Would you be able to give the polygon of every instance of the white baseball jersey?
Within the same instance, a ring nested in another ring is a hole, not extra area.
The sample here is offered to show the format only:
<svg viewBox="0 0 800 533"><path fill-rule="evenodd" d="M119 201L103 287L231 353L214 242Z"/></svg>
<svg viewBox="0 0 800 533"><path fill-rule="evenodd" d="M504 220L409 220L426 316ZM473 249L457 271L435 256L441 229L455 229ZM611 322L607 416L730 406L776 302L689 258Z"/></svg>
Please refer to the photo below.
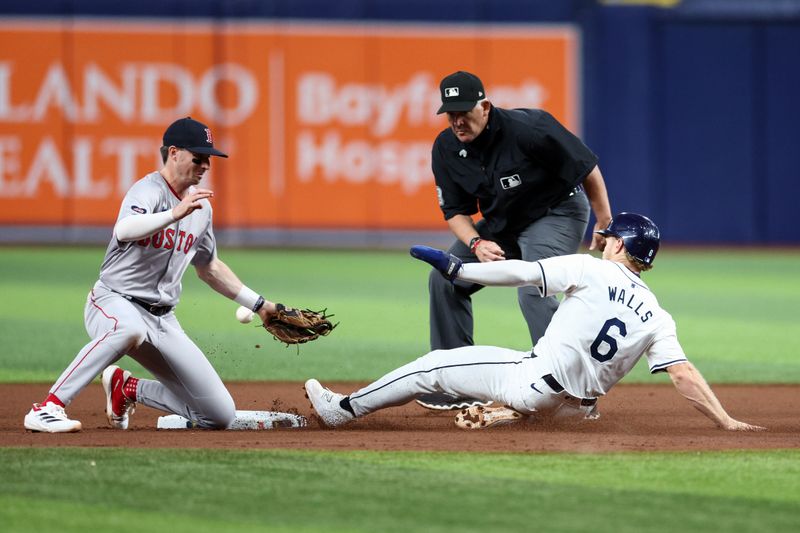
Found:
<svg viewBox="0 0 800 533"><path fill-rule="evenodd" d="M670 365L686 361L686 357L677 339L675 323L671 316L660 307L655 296L639 277L620 263L595 258L588 255L571 255L541 260L533 265L541 269L540 291L544 297L563 292L565 296L542 338L535 344L534 355L547 357L552 363L554 376L568 392L576 396L589 398L603 395L632 369L641 356L645 354L651 373L663 371Z"/></svg>
<svg viewBox="0 0 800 533"><path fill-rule="evenodd" d="M182 287L181 280L189 264L200 265L209 263L216 254L216 243L212 227L212 209L209 200L202 199L202 208L146 238L131 242L120 242L115 238L111 238L100 272L100 281L107 287L117 292L129 295L158 306L174 306L178 303ZM135 183L123 199L117 221L129 216L157 213L173 209L181 200L158 171L153 172Z"/></svg>
<svg viewBox="0 0 800 533"><path fill-rule="evenodd" d="M400 405L424 393L444 392L458 397L497 402L523 413L539 413L557 417L585 416L593 411L595 398L605 394L645 355L652 373L687 360L677 339L675 324L670 315L662 309L645 283L622 264L585 255L570 255L529 262L517 260L463 264L458 279L494 286L538 286L543 297L563 292L565 296L544 334L531 353L489 346L470 346L448 350L435 350L391 372L349 396L350 406L358 417L392 405Z"/></svg>

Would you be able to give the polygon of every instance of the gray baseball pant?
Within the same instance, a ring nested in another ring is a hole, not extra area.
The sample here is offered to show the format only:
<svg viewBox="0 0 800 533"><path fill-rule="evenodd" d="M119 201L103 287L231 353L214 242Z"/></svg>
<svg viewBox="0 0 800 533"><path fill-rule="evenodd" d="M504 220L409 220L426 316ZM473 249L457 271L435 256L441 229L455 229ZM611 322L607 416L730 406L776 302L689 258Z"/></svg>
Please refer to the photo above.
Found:
<svg viewBox="0 0 800 533"><path fill-rule="evenodd" d="M137 391L137 401L143 405L171 413L175 413L197 422L200 427L227 428L235 418L235 403L218 374L202 352L184 332L173 311L158 318L98 282L88 296L85 311L86 330L93 339L78 354L49 391L54 394L67 405L101 372L127 354L156 376L156 380L140 379Z"/></svg>

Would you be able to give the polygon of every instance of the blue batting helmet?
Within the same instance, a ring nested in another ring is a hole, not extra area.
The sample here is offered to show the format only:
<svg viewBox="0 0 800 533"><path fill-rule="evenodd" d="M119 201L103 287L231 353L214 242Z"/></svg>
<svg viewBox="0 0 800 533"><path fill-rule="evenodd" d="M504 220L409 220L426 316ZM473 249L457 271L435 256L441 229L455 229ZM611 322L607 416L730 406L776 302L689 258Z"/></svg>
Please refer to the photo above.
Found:
<svg viewBox="0 0 800 533"><path fill-rule="evenodd" d="M659 248L660 240L660 233L658 227L647 217L633 213L622 212L615 216L607 228L596 232L601 235L617 237L623 241L626 251L634 258L646 265L651 265Z"/></svg>

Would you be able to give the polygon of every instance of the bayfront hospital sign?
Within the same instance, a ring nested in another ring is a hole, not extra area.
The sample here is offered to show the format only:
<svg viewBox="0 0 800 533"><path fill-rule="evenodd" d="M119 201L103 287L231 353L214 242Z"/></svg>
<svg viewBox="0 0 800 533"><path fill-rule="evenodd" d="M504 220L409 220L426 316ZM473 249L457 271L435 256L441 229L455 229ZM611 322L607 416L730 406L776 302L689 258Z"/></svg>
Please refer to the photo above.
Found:
<svg viewBox="0 0 800 533"><path fill-rule="evenodd" d="M158 148L163 130L174 119L188 115L211 125L219 148L231 154L230 160L215 160L207 182L215 191L215 224L221 227L352 228L377 229L444 229L430 169L430 147L437 133L447 126L444 116L437 116L439 78L456 70L470 70L483 78L490 100L503 107L544 107L576 132L579 124L579 37L572 26L329 25L315 25L299 22L151 21L133 23L117 19L26 20L0 19L0 225L107 225L116 218L119 199L135 180L159 167Z"/></svg>

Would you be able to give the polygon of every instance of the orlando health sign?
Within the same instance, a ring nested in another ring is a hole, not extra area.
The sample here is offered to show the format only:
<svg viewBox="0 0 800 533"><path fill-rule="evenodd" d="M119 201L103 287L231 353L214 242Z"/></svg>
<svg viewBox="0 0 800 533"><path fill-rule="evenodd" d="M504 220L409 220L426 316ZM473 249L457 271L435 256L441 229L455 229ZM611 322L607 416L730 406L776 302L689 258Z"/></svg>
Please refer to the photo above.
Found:
<svg viewBox="0 0 800 533"><path fill-rule="evenodd" d="M444 116L437 116L439 78L456 70L470 70L483 78L489 98L501 107L543 107L575 131L578 126L578 34L572 26L476 26L369 24L317 25L295 21L124 21L120 19L0 20L0 225L109 225L115 219L121 195L141 176L160 167L158 147L165 126L176 118L189 115L212 126L216 144L231 155L229 160L214 159L207 184L215 190L215 218L217 226L251 228L444 229L430 170L430 148L437 133L447 126Z"/></svg>

